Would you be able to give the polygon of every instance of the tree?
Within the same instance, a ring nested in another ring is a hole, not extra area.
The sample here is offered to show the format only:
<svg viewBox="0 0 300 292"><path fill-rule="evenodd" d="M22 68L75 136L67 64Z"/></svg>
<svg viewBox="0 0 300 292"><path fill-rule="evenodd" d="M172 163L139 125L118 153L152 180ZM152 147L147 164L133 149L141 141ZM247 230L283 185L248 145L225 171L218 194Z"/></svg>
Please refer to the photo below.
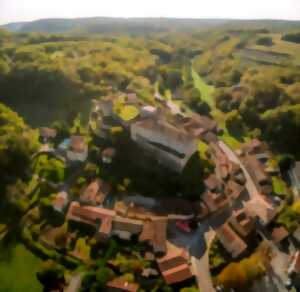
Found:
<svg viewBox="0 0 300 292"><path fill-rule="evenodd" d="M64 267L51 260L47 260L42 263L42 265L41 270L37 273L37 277L40 282L48 289L50 290L55 289L59 287L61 283L64 283Z"/></svg>
<svg viewBox="0 0 300 292"><path fill-rule="evenodd" d="M286 34L282 36L282 40L296 43L300 43L300 32L298 32L296 33Z"/></svg>
<svg viewBox="0 0 300 292"><path fill-rule="evenodd" d="M188 86L185 86L185 90L184 88L182 94L185 98L185 100L188 106L193 110L200 114L205 115L209 115L209 114L211 110L209 106L205 101L201 100L201 92L196 88Z"/></svg>
<svg viewBox="0 0 300 292"><path fill-rule="evenodd" d="M265 46L269 46L268 47L273 45L273 41L271 37L260 37L262 38L258 38L256 42L256 44Z"/></svg>
<svg viewBox="0 0 300 292"><path fill-rule="evenodd" d="M218 89L214 95L215 100L217 108L218 108L224 112L228 112L232 110L231 105L232 97L229 91L225 89Z"/></svg>
<svg viewBox="0 0 300 292"><path fill-rule="evenodd" d="M281 154L278 158L278 162L281 172L284 173L287 171L288 171L295 161L295 157L293 155L287 154Z"/></svg>
<svg viewBox="0 0 300 292"><path fill-rule="evenodd" d="M240 136L243 132L243 127L244 127L242 118L238 111L236 110L234 110L227 115L226 121L226 125L231 134L235 136Z"/></svg>
<svg viewBox="0 0 300 292"><path fill-rule="evenodd" d="M262 116L262 121L264 129L264 137L268 140L278 149L283 152L297 155L299 152L299 147L297 146L300 140L300 105L293 105L291 106L282 106L272 110L266 111Z"/></svg>
<svg viewBox="0 0 300 292"><path fill-rule="evenodd" d="M4 195L7 184L10 183L18 178L24 178L26 170L30 167L31 155L39 148L38 136L37 131L30 129L18 115L7 107L0 103L0 131L1 135L0 142L1 146L0 151L0 191Z"/></svg>

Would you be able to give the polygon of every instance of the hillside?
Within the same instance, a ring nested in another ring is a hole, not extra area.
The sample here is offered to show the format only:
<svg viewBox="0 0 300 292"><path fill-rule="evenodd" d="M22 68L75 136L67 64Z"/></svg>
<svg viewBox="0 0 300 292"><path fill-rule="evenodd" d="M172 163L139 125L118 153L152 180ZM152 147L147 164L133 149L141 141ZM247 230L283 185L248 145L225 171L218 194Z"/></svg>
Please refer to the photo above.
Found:
<svg viewBox="0 0 300 292"><path fill-rule="evenodd" d="M91 100L117 91L136 92L143 101L158 92L168 98L175 96L180 98L179 105L188 105L200 113L209 114L211 110L227 133L231 121L241 117L240 126L241 133L234 134L237 138L251 135L265 138L278 150L299 155L295 142L298 138L299 130L297 108L293 106L299 103L299 91L300 81L299 68L300 44L284 40L284 36L300 30L299 22L275 21L243 21L223 20L127 19L94 18L70 20L42 20L24 25L20 32L43 26L46 31L60 31L85 32L80 34L11 33L4 30L0 31L0 99L23 116L27 122L34 126L50 124L56 121L70 123L79 112L85 122L88 117ZM275 138L279 130L271 127L272 122L280 122L284 112L291 110L295 118L291 127L292 133L283 133L280 140ZM108 34L85 33L94 26L96 32L116 32ZM205 82L212 86L208 97ZM269 109L275 111L272 115L268 114Z"/></svg>
<svg viewBox="0 0 300 292"><path fill-rule="evenodd" d="M275 31L289 30L298 29L300 22L298 21L270 20L240 20L218 19L183 19L161 18L131 18L127 19L123 18L95 17L94 18L58 19L43 19L30 22L13 23L4 25L0 27L15 32L32 32L55 33L120 33L137 34L161 32L174 31L185 31L214 28L234 29L238 28L243 29L258 29L263 28Z"/></svg>

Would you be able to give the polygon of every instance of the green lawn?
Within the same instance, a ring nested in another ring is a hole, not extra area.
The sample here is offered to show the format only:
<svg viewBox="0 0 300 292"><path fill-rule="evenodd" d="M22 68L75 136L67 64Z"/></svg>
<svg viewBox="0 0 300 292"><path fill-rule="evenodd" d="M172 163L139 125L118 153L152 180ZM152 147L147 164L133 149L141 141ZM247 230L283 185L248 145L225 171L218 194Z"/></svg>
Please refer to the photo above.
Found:
<svg viewBox="0 0 300 292"><path fill-rule="evenodd" d="M0 275L1 280L0 287L0 292L19 292L23 291L34 292L38 292L42 291L42 286L37 280L36 276L41 260L28 251L23 245L19 244L8 251L5 248L5 252L1 246L0 251L2 255L0 255ZM3 256L4 252L6 254Z"/></svg>
<svg viewBox="0 0 300 292"><path fill-rule="evenodd" d="M194 82L194 86L201 92L201 99L207 103L213 111L215 108L215 102L213 98L213 94L215 89L214 87L207 84L205 82L198 74L192 67L192 77Z"/></svg>
<svg viewBox="0 0 300 292"><path fill-rule="evenodd" d="M218 109L216 108L215 101L213 95L215 89L213 86L206 84L204 80L200 77L196 71L192 68L192 77L194 82L194 86L201 92L201 99L206 102L207 102L211 109L211 114L216 122L217 122L219 127L223 129L224 133L222 137L220 137L225 143L233 149L237 149L241 146L241 142L231 135L226 127L226 114L225 114Z"/></svg>
<svg viewBox="0 0 300 292"><path fill-rule="evenodd" d="M131 105L127 105L122 108L119 115L124 121L129 121L135 118L139 115L139 111L136 107Z"/></svg>
<svg viewBox="0 0 300 292"><path fill-rule="evenodd" d="M280 178L276 176L276 177L274 176L273 178L272 176L272 181L273 189L275 193L280 195L281 194L286 194L287 192L286 186L284 181Z"/></svg>

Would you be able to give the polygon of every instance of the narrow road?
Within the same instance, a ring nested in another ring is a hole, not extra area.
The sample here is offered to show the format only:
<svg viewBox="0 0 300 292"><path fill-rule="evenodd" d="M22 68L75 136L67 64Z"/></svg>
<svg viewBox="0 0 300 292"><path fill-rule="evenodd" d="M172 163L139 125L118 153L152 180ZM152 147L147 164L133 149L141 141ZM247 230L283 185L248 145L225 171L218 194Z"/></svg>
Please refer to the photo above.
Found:
<svg viewBox="0 0 300 292"><path fill-rule="evenodd" d="M235 152L222 141L219 141L218 144L222 151L227 155L228 159L235 163L239 165L243 171L244 174L246 179L246 184L245 186L249 194L252 199L257 199L259 196L259 192L254 182L249 173L240 159Z"/></svg>
<svg viewBox="0 0 300 292"><path fill-rule="evenodd" d="M207 292L214 292L216 291L213 285L211 276L210 272L209 261L209 253L210 247L216 235L215 231L211 229L209 231L205 233L206 250L203 256L199 259L193 256L191 257L191 261L193 272L196 277L198 287L200 291Z"/></svg>

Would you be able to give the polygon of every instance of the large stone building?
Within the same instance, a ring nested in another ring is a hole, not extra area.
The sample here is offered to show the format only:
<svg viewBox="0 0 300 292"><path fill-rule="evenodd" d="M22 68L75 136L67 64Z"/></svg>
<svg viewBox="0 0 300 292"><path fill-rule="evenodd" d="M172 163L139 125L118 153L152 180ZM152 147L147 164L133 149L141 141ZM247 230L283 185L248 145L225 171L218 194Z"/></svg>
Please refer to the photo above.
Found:
<svg viewBox="0 0 300 292"><path fill-rule="evenodd" d="M181 172L182 171L193 154L197 152L197 145L192 136L185 131L177 128L166 122L154 120L144 120L131 124L131 138L143 148L154 156L160 163L177 172Z"/></svg>

